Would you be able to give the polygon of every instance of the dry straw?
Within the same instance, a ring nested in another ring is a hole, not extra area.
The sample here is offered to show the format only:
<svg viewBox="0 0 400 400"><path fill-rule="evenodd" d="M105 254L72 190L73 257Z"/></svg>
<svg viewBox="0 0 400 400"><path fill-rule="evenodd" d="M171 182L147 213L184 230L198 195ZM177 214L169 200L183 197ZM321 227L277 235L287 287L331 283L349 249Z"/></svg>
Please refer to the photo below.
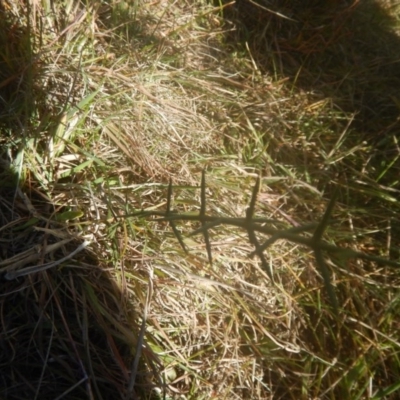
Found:
<svg viewBox="0 0 400 400"><path fill-rule="evenodd" d="M151 1L67 2L0 2L0 258L1 383L0 399L334 399L395 399L399 388L399 212L399 134L398 105L399 69L398 4L393 1Z"/></svg>

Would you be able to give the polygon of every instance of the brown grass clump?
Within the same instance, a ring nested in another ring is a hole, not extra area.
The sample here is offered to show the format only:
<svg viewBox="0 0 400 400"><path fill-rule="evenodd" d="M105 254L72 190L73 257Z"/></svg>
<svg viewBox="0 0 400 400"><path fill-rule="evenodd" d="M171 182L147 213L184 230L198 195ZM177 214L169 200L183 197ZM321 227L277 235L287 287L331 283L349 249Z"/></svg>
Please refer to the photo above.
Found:
<svg viewBox="0 0 400 400"><path fill-rule="evenodd" d="M82 3L73 1L45 3L2 2L0 25L0 87L2 144L0 209L1 277L4 289L1 298L1 398L135 399L324 399L333 398L394 399L399 386L398 292L399 286L399 167L397 85L398 10L394 2L284 2L120 1ZM268 241L262 257L259 245ZM198 184L205 169L205 185ZM253 191L258 176L260 187Z"/></svg>

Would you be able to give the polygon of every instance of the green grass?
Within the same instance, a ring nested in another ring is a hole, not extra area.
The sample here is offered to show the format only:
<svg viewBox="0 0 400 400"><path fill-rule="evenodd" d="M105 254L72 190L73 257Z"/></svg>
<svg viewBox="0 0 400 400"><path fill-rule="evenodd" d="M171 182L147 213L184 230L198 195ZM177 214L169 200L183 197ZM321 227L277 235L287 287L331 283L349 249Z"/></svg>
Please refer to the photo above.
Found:
<svg viewBox="0 0 400 400"><path fill-rule="evenodd" d="M0 162L0 270L4 289L0 298L2 398L135 399L157 398L178 399L395 399L399 384L399 215L399 156L398 87L399 9L396 1L332 2L328 7L319 2L280 2L266 10L244 1L237 5L196 1L143 3L118 1L83 3L71 0L32 6L4 2L0 8L0 123L2 152ZM269 231L282 235L258 256L248 256L270 236ZM241 219L248 215L269 220L256 227ZM209 227L209 237L189 234L202 226ZM311 226L306 231L281 232L301 226ZM213 263L208 263L207 240L210 244ZM254 185L260 175L260 186L255 199ZM268 277L269 268L273 270L275 285ZM199 185L205 169L206 185ZM188 252L179 243L180 236Z"/></svg>

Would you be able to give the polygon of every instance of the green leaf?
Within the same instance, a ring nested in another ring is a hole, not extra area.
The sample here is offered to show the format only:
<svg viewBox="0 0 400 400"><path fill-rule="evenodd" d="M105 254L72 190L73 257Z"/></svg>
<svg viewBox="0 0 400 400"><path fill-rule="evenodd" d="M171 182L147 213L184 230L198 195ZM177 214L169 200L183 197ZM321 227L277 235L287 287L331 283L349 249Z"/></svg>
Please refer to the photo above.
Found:
<svg viewBox="0 0 400 400"><path fill-rule="evenodd" d="M371 400L381 400L387 398L386 396L390 395L399 390L400 390L400 381L397 382L390 386L385 389L380 389L378 392Z"/></svg>
<svg viewBox="0 0 400 400"><path fill-rule="evenodd" d="M65 221L77 219L83 216L85 214L81 211L67 211L57 215L55 219L59 222L65 222Z"/></svg>

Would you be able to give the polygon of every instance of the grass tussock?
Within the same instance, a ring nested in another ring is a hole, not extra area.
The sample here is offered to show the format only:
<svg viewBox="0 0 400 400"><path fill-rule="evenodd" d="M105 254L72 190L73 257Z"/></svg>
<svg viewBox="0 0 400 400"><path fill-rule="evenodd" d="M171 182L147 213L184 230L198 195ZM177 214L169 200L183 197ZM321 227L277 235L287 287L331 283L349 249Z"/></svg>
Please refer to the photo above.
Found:
<svg viewBox="0 0 400 400"><path fill-rule="evenodd" d="M172 2L67 2L28 4L3 1L0 8L0 121L2 153L0 162L1 277L4 290L0 298L2 398L135 399L328 399L333 398L394 399L399 386L399 226L399 200L398 47L398 9L395 1L345 2L288 2L237 1L233 3L193 1ZM249 258L268 239L271 246ZM253 217L258 229L247 229ZM200 185L203 169L206 181Z"/></svg>

